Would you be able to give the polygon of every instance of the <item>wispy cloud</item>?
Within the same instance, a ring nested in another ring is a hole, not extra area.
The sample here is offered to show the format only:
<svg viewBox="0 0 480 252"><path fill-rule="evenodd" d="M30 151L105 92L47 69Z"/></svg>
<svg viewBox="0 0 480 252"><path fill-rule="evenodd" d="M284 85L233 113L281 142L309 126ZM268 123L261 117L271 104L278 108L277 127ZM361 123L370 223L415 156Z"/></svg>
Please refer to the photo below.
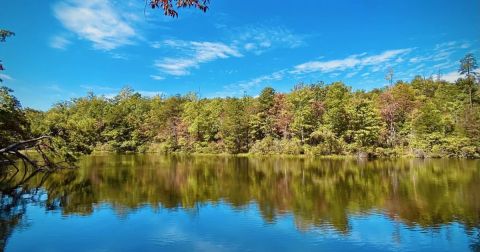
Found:
<svg viewBox="0 0 480 252"><path fill-rule="evenodd" d="M50 47L61 50L65 50L71 42L71 41L64 36L58 35L54 35L56 36L51 37L49 43Z"/></svg>
<svg viewBox="0 0 480 252"><path fill-rule="evenodd" d="M166 41L154 43L154 48L161 48L165 47L169 50L173 50L179 55L175 57L168 57L156 60L154 66L162 73L175 76L182 76L190 74L190 70L193 68L198 68L200 64L205 63L219 59L224 59L232 57L242 57L243 55L234 47L218 42L201 42L177 40L164 40ZM152 79L158 79L158 75L152 75Z"/></svg>
<svg viewBox="0 0 480 252"><path fill-rule="evenodd" d="M444 61L448 61L454 53L460 49L465 49L470 48L471 44L467 42L450 41L448 42L440 43L435 45L433 49L431 49L429 53L427 53L410 58L409 61L411 63L434 62Z"/></svg>
<svg viewBox="0 0 480 252"><path fill-rule="evenodd" d="M258 55L263 53L268 50L276 48L296 48L306 44L305 41L305 36L296 34L291 30L281 26L271 27L263 25L258 26L248 26L233 30L234 44L246 51L251 52Z"/></svg>
<svg viewBox="0 0 480 252"><path fill-rule="evenodd" d="M459 78L461 77L459 73L457 71L454 71L447 73L443 75L441 75L441 79L442 79L449 82L454 82Z"/></svg>
<svg viewBox="0 0 480 252"><path fill-rule="evenodd" d="M445 74L440 74L440 79L450 82L454 82L460 78L464 78L466 76L459 75L461 74L457 71L452 71ZM480 74L480 71L476 71L477 74ZM438 73L436 76L438 77Z"/></svg>
<svg viewBox="0 0 480 252"><path fill-rule="evenodd" d="M271 27L260 25L258 26L246 26L229 30L228 32L231 36L227 43L218 41L210 42L190 41L171 39L160 41L151 42L150 46L155 49L163 50L168 56L155 60L154 67L158 69L161 74L156 74L149 76L153 79L158 80L164 79L164 75L181 76L189 75L192 69L197 69L202 64L220 59L237 58L250 54L261 54L266 51L276 48L296 48L305 45L304 36L299 35L284 27ZM173 51L173 56L169 55Z"/></svg>
<svg viewBox="0 0 480 252"><path fill-rule="evenodd" d="M150 77L154 80L164 80L165 78L165 77L158 75L150 75Z"/></svg>
<svg viewBox="0 0 480 252"><path fill-rule="evenodd" d="M94 92L94 93L102 95L107 98L111 99L118 95L118 94L121 90L121 88L117 88L109 86L99 85L81 85L80 87L90 92ZM138 93L145 97L151 97L165 95L166 93L162 91L156 91L138 90L134 90L134 92ZM130 85L125 85L128 86Z"/></svg>
<svg viewBox="0 0 480 252"><path fill-rule="evenodd" d="M152 91L138 90L140 91L135 91L137 92L141 95L145 97L152 97L165 95L167 93L165 93L161 91Z"/></svg>
<svg viewBox="0 0 480 252"><path fill-rule="evenodd" d="M292 73L297 74L303 74L307 73L318 72L327 73L335 71L342 71L353 68L358 67L374 66L386 63L387 62L398 59L399 56L406 54L412 51L414 49L408 48L406 49L388 50L376 55L367 56L365 53L352 55L342 59L331 60L327 61L311 61L295 66Z"/></svg>
<svg viewBox="0 0 480 252"><path fill-rule="evenodd" d="M428 48L410 48L387 50L380 53L371 55L366 53L357 54L353 54L344 58L325 60L322 56L321 60L310 61L279 71L264 75L248 80L235 82L231 84L224 86L224 90L215 94L221 96L230 96L239 95L245 90L251 90L267 84L271 85L276 82L286 79L292 79L301 81L307 78L311 79L324 78L332 80L347 79L355 83L361 83L363 88L367 82L371 88L380 85L385 82L385 71L390 67L394 67L395 75L395 80L403 80L408 81L416 75L432 76L435 77L438 72L447 72L440 77L447 81L454 82L460 77L456 70L461 54L466 52L472 47L472 43L468 42L451 41L444 43L440 43Z"/></svg>
<svg viewBox="0 0 480 252"><path fill-rule="evenodd" d="M411 48L404 49L388 50L378 54L373 55L369 55L365 53L358 54L354 54L342 59L338 59L321 61L311 61L285 69L257 77L249 80L236 82L225 86L223 92L217 92L216 95L221 96L233 96L238 95L245 91L254 89L266 84L273 85L273 82L277 82L287 78L290 79L295 79L302 78L310 74L319 73L328 74L329 78L338 78L342 73L345 78L351 78L357 75L361 74L361 77L366 77L371 74L368 72L362 74L361 69L368 68L372 73L372 68L376 67L379 70L390 64L395 65L404 61L400 59L414 50ZM346 70L352 70L347 72Z"/></svg>
<svg viewBox="0 0 480 252"><path fill-rule="evenodd" d="M10 76L9 75L0 73L0 79L5 80L12 81L15 79Z"/></svg>
<svg viewBox="0 0 480 252"><path fill-rule="evenodd" d="M57 84L52 84L45 87L45 88L51 91L58 93L64 93L65 91L64 89Z"/></svg>
<svg viewBox="0 0 480 252"><path fill-rule="evenodd" d="M109 86L97 85L80 85L81 88L90 91L115 91L119 90L118 88L114 88Z"/></svg>
<svg viewBox="0 0 480 252"><path fill-rule="evenodd" d="M157 96L161 96L166 95L166 93L161 91L151 91L139 90L135 90L134 92L139 94L144 97L149 97L149 98ZM116 97L119 93L120 92L113 92L109 93L100 93L100 95L108 99L112 99Z"/></svg>
<svg viewBox="0 0 480 252"><path fill-rule="evenodd" d="M53 7L55 17L59 20L66 29L74 33L81 38L93 42L93 48L108 51L126 45L132 44L134 38L137 34L135 30L129 22L133 19L128 16L123 16L109 0L90 0L86 1L80 0L69 0L57 4Z"/></svg>
<svg viewBox="0 0 480 252"><path fill-rule="evenodd" d="M215 93L215 96L223 97L240 95L246 92L265 84L280 81L284 79L288 73L286 69L274 72L270 74L260 76L249 80L232 83L224 86L222 91Z"/></svg>

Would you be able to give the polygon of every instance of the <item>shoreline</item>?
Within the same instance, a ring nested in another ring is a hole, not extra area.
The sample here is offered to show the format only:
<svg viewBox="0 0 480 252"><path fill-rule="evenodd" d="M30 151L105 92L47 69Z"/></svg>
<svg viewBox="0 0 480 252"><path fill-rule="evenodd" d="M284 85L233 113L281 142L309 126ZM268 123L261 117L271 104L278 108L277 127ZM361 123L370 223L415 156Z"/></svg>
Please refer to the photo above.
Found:
<svg viewBox="0 0 480 252"><path fill-rule="evenodd" d="M357 155L350 154L340 155L320 155L298 154L266 154L244 153L233 154L227 153L198 153L176 152L123 152L101 151L95 151L86 156L91 156L108 154L129 155L155 155L176 156L209 157L231 157L254 158L296 158L303 159L310 158L317 159L340 160L362 160L366 161L381 160L409 159L426 160L439 160L446 159L463 160L480 160L480 158L450 157L446 156L434 156L416 157L413 155L404 155L385 157L386 156L378 157L360 157Z"/></svg>

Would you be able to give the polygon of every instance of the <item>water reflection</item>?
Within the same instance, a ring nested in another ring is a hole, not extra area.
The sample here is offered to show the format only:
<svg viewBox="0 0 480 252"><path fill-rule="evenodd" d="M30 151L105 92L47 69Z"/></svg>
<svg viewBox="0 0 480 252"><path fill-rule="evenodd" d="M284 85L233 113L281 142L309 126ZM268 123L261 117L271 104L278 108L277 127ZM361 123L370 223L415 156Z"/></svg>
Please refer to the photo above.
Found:
<svg viewBox="0 0 480 252"><path fill-rule="evenodd" d="M302 231L317 230L332 231L345 235L352 235L353 226L362 226L362 216L367 216L371 220L373 214L397 223L397 230L392 231L393 239L401 243L401 225L411 229L436 230L456 222L469 234L475 236L471 243L471 249L478 248L478 228L480 224L480 162L464 160L406 160L361 162L355 161L282 158L253 158L134 155L107 155L88 157L81 160L79 170L67 170L52 174L47 177L36 175L24 185L23 190L30 190L39 186L46 193L42 204L46 209L59 211L65 216L91 216L99 205L107 204L120 216L125 216L145 206L155 209L186 209L193 213L202 206L227 204L234 209L245 209L255 205L265 223L277 223L279 217L291 215L298 230ZM2 230L10 225L2 222ZM8 212L2 207L2 215ZM9 221L18 222L15 217Z"/></svg>

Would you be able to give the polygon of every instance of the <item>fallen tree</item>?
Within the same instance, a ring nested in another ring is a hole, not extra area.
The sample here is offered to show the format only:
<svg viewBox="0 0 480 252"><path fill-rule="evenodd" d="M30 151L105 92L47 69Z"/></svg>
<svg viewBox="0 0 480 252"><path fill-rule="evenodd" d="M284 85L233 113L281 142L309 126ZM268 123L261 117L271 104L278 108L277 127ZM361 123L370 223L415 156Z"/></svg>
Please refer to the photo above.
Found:
<svg viewBox="0 0 480 252"><path fill-rule="evenodd" d="M52 136L41 136L39 137L14 143L4 148L0 148L0 166L12 166L17 170L19 170L18 165L18 161L22 161L25 167L28 165L39 171L49 171L61 168L73 167L72 163L65 160L62 160L55 150L52 144ZM29 153L34 153L33 157L30 157Z"/></svg>

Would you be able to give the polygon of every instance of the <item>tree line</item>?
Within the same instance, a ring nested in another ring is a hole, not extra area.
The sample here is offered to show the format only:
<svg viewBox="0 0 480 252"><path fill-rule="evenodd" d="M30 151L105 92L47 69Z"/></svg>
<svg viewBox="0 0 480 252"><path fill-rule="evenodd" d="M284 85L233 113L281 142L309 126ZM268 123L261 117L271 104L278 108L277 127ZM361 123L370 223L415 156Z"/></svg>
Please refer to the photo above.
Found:
<svg viewBox="0 0 480 252"><path fill-rule="evenodd" d="M258 97L201 98L193 92L185 95L145 97L128 87L123 89L113 99L93 94L59 103L44 112L22 107L9 88L0 88L1 118L0 129L0 147L24 139L47 135L54 136L53 141L59 150L67 154L80 153L89 153L93 151L140 152L225 153L335 155L358 154L381 157L412 155L420 157L455 157L480 158L480 99L479 82L476 75L477 64L473 55L469 54L462 59L459 72L464 76L453 83L442 80L418 76L409 82L399 81L388 86L367 91L355 90L341 82L330 83L298 84L288 93L277 92L271 87L264 88Z"/></svg>

